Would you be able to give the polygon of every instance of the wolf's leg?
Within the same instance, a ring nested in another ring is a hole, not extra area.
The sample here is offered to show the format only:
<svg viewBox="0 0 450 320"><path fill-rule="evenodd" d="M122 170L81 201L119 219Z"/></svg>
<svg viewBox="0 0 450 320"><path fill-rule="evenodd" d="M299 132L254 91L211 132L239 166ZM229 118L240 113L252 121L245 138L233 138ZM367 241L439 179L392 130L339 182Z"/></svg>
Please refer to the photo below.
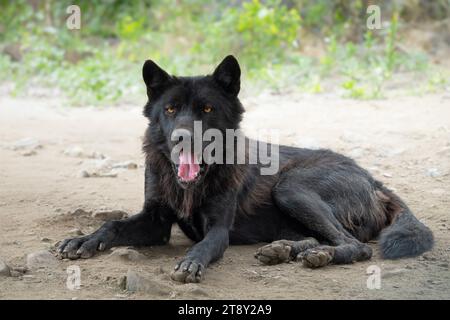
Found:
<svg viewBox="0 0 450 320"><path fill-rule="evenodd" d="M83 237L67 239L63 241L58 248L58 253L64 258L74 259L91 257L98 251L102 251L115 246L132 245L136 246L157 245L165 244L169 241L171 229L174 219L173 214L170 209L155 204L150 205L144 205L142 212L124 220L109 221L103 224L98 230L91 234Z"/></svg>
<svg viewBox="0 0 450 320"><path fill-rule="evenodd" d="M318 246L321 244L314 238L306 238L303 240L298 241L284 240L278 240L273 242L258 249L255 254L255 258L262 262L262 263L270 265L288 262L295 259L299 253Z"/></svg>
<svg viewBox="0 0 450 320"><path fill-rule="evenodd" d="M330 207L317 193L306 186L302 185L300 177L294 174L285 176L273 190L272 195L277 205L283 212L296 219L307 228L313 232L320 235L330 246L318 251L320 256L319 262L310 264L304 263L306 266L317 267L323 266L329 263L350 263L356 260L363 260L370 259L372 252L371 248L367 245L360 242L348 232L343 227L333 214ZM314 249L305 250L310 253L302 258L312 260Z"/></svg>

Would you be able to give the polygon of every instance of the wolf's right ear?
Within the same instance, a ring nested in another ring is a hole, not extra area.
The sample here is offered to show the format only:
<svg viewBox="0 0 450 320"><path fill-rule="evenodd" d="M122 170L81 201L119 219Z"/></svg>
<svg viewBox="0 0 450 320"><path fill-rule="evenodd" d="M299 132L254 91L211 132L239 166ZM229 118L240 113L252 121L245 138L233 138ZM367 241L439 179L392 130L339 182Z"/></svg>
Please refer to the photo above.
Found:
<svg viewBox="0 0 450 320"><path fill-rule="evenodd" d="M229 94L237 96L240 90L240 79L241 71L238 62L234 56L230 55L225 57L223 61L219 64L213 73L213 77L220 86Z"/></svg>
<svg viewBox="0 0 450 320"><path fill-rule="evenodd" d="M145 83L147 87L147 91L149 95L154 94L157 90L162 88L169 83L171 78L169 74L159 67L156 63L151 60L146 60L143 66L142 74Z"/></svg>

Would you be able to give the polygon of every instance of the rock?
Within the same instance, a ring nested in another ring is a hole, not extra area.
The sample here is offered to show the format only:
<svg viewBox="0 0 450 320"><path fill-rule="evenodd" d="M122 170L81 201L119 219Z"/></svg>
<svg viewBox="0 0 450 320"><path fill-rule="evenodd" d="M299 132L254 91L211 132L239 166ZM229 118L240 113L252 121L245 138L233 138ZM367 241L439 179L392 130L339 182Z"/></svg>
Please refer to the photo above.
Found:
<svg viewBox="0 0 450 320"><path fill-rule="evenodd" d="M32 156L37 154L38 153L34 150L27 150L29 151L25 151L21 153L21 155L26 157L28 156Z"/></svg>
<svg viewBox="0 0 450 320"><path fill-rule="evenodd" d="M102 211L94 212L92 215L93 218L99 219L103 221L116 220L120 220L127 217L129 215L125 212L120 210L113 210L111 211Z"/></svg>
<svg viewBox="0 0 450 320"><path fill-rule="evenodd" d="M127 277L125 276L121 276L118 280L118 285L121 290L126 290L127 284Z"/></svg>
<svg viewBox="0 0 450 320"><path fill-rule="evenodd" d="M85 152L84 149L78 146L73 146L64 150L63 153L64 155L77 158L85 158L103 160L107 158L104 154L101 153L96 151L92 152Z"/></svg>
<svg viewBox="0 0 450 320"><path fill-rule="evenodd" d="M115 169L119 168L120 169L137 169L138 165L135 163L131 161L126 161L124 162L116 163L112 165L112 168Z"/></svg>
<svg viewBox="0 0 450 320"><path fill-rule="evenodd" d="M13 277L17 278L22 276L23 274L17 271L13 270L10 271L10 276Z"/></svg>
<svg viewBox="0 0 450 320"><path fill-rule="evenodd" d="M425 252L422 256L423 259L429 261L434 261L438 260L431 254L433 253L428 252L426 254Z"/></svg>
<svg viewBox="0 0 450 320"><path fill-rule="evenodd" d="M85 154L83 149L81 147L77 146L73 146L64 150L63 153L64 155L72 157L84 157Z"/></svg>
<svg viewBox="0 0 450 320"><path fill-rule="evenodd" d="M441 175L441 174L437 168L430 168L428 169L427 170L427 176L435 178L436 177L442 176Z"/></svg>
<svg viewBox="0 0 450 320"><path fill-rule="evenodd" d="M24 266L20 266L22 267L14 267L13 270L18 272L22 274L26 273L28 270L28 268Z"/></svg>
<svg viewBox="0 0 450 320"><path fill-rule="evenodd" d="M392 178L392 174L386 172L382 174L383 176L388 178Z"/></svg>
<svg viewBox="0 0 450 320"><path fill-rule="evenodd" d="M40 240L42 241L40 242L45 242L48 243L53 241L51 239L46 237L42 237Z"/></svg>
<svg viewBox="0 0 450 320"><path fill-rule="evenodd" d="M0 277L3 276L7 277L11 276L11 270L9 266L4 262L1 259L0 262Z"/></svg>
<svg viewBox="0 0 450 320"><path fill-rule="evenodd" d="M56 257L50 252L46 250L42 250L40 251L39 251L28 254L26 260L28 269L50 268L58 265L58 261Z"/></svg>
<svg viewBox="0 0 450 320"><path fill-rule="evenodd" d="M24 138L13 143L9 148L15 151L18 150L34 150L42 148L42 146L38 140L33 138Z"/></svg>
<svg viewBox="0 0 450 320"><path fill-rule="evenodd" d="M126 290L130 292L142 292L159 296L168 296L171 292L171 288L165 284L149 279L143 277L136 272L131 270L128 270L126 278Z"/></svg>
<svg viewBox="0 0 450 320"><path fill-rule="evenodd" d="M77 237L78 236L83 236L84 234L80 229L76 228L69 230L67 234L71 236Z"/></svg>
<svg viewBox="0 0 450 320"><path fill-rule="evenodd" d="M73 211L68 213L68 215L79 216L90 216L92 213L93 212L87 211L81 208L77 208L77 209Z"/></svg>
<svg viewBox="0 0 450 320"><path fill-rule="evenodd" d="M127 261L138 261L146 258L146 256L142 254L135 250L127 248L119 248L115 250L109 255L109 258L117 259Z"/></svg>
<svg viewBox="0 0 450 320"><path fill-rule="evenodd" d="M105 172L94 170L89 171L87 170L81 170L78 174L79 177L83 178L98 177L103 178L101 177L113 178L117 177L117 172L109 171L110 172Z"/></svg>

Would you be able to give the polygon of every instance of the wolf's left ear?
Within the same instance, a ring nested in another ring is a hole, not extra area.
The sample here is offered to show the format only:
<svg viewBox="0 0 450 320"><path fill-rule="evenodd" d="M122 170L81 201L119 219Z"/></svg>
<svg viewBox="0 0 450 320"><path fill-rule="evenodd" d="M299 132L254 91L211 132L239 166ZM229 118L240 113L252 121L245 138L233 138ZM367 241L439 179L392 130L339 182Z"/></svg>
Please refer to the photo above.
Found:
<svg viewBox="0 0 450 320"><path fill-rule="evenodd" d="M230 55L225 57L223 61L218 65L213 74L214 80L229 94L237 96L240 90L240 79L241 71L238 62L234 56Z"/></svg>
<svg viewBox="0 0 450 320"><path fill-rule="evenodd" d="M142 73L144 81L147 87L148 94L154 94L155 91L162 88L169 83L171 78L170 75L161 68L154 62L152 60L148 60L144 62Z"/></svg>

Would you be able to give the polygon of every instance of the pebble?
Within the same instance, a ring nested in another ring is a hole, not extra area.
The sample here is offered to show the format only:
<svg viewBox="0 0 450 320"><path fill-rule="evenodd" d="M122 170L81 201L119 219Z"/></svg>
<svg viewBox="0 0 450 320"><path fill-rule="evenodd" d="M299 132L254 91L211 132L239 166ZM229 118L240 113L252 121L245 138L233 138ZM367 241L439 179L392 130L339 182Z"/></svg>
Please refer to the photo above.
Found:
<svg viewBox="0 0 450 320"><path fill-rule="evenodd" d="M4 276L7 277L11 276L11 271L9 266L4 262L0 260L0 276Z"/></svg>
<svg viewBox="0 0 450 320"><path fill-rule="evenodd" d="M80 230L81 229L76 228L69 230L67 234L71 236L81 236L85 234Z"/></svg>
<svg viewBox="0 0 450 320"><path fill-rule="evenodd" d="M56 257L50 252L46 250L41 250L28 254L26 260L26 261L28 269L34 269L45 268L54 267L58 265L58 261Z"/></svg>
<svg viewBox="0 0 450 320"><path fill-rule="evenodd" d="M162 283L149 279L143 277L135 271L128 270L126 277L126 285L125 287L127 291L132 292L142 292L159 296L168 296L172 291L170 287Z"/></svg>
<svg viewBox="0 0 450 320"><path fill-rule="evenodd" d="M426 253L422 255L422 258L425 260L432 261L436 261L437 259L430 253Z"/></svg>
<svg viewBox="0 0 450 320"><path fill-rule="evenodd" d="M38 153L34 150L27 150L29 151L25 151L21 153L21 155L26 157L29 156L33 156L37 154Z"/></svg>
<svg viewBox="0 0 450 320"><path fill-rule="evenodd" d="M131 161L124 161L126 162L122 162L114 164L112 166L113 169L119 168L122 169L137 169L138 167L139 166L135 163Z"/></svg>
<svg viewBox="0 0 450 320"><path fill-rule="evenodd" d="M135 250L127 248L119 248L115 250L109 255L109 258L118 259L128 261L138 261L146 258L146 256L142 254Z"/></svg>
<svg viewBox="0 0 450 320"><path fill-rule="evenodd" d="M102 211L94 212L92 215L93 218L99 219L103 221L116 220L120 220L127 217L128 215L127 213L121 210L112 210L110 211Z"/></svg>
<svg viewBox="0 0 450 320"><path fill-rule="evenodd" d="M81 170L78 174L79 177L84 178L98 177L100 178L104 177L105 178L114 178L118 176L117 172L110 171L108 172L103 172L95 170L87 171L89 170Z"/></svg>
<svg viewBox="0 0 450 320"><path fill-rule="evenodd" d="M441 176L441 174L437 168L430 168L428 169L427 170L427 174L429 177L433 177L433 178Z"/></svg>
<svg viewBox="0 0 450 320"><path fill-rule="evenodd" d="M77 158L84 158L97 159L101 160L106 159L105 155L101 153L96 151L92 152L85 152L84 149L78 146L73 146L64 150L63 153L64 155Z"/></svg>
<svg viewBox="0 0 450 320"><path fill-rule="evenodd" d="M24 138L13 143L9 148L15 151L18 150L34 150L42 148L42 146L38 140L33 138Z"/></svg>

